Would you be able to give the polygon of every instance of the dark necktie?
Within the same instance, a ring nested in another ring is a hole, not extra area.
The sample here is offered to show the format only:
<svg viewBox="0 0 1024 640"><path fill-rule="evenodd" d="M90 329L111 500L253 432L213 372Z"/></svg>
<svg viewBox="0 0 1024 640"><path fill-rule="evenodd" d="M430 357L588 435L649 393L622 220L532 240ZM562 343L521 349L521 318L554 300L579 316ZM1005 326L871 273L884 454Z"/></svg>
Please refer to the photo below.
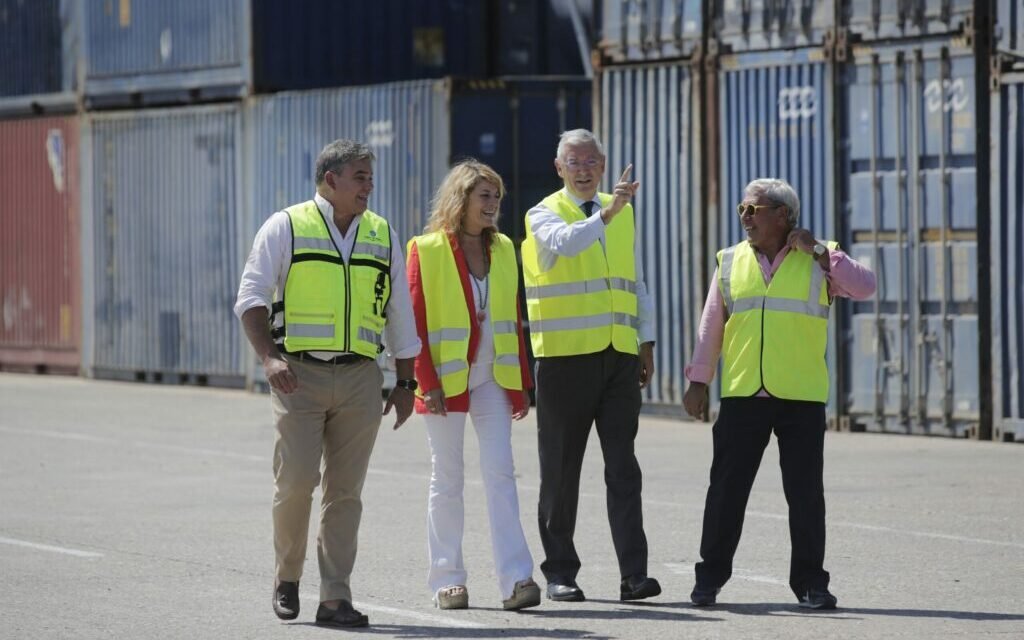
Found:
<svg viewBox="0 0 1024 640"><path fill-rule="evenodd" d="M596 203L592 201L588 201L581 204L581 208L588 218L592 215L594 207L596 206Z"/></svg>

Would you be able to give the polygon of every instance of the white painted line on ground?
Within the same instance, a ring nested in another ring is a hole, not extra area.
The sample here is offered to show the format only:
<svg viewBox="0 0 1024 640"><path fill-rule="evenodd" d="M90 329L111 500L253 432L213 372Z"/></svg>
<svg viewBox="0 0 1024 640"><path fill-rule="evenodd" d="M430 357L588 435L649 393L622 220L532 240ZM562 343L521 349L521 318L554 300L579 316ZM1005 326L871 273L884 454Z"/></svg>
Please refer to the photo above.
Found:
<svg viewBox="0 0 1024 640"><path fill-rule="evenodd" d="M104 557L102 553L93 552L30 542L11 538L0 537L0 544L6 544L39 550L86 558Z"/></svg>
<svg viewBox="0 0 1024 640"><path fill-rule="evenodd" d="M788 582L772 577L758 575L751 571L744 569L733 567L732 579L739 579L754 582L785 586L788 587ZM677 575L694 576L694 571L693 564L673 563L663 563L666 568Z"/></svg>
<svg viewBox="0 0 1024 640"><path fill-rule="evenodd" d="M0 426L0 433L6 433L102 443L123 446L125 445L184 453L191 455L205 455L265 463L270 461L269 457L218 450L185 447L176 445L130 441L84 434L36 429L22 429ZM1002 541L924 531L919 531L841 521L830 521L826 524L830 527L843 527L885 533L892 533L934 539L1024 549L1024 542ZM413 478L419 480L424 478L424 474L370 468L367 473L378 475ZM703 505L688 506L679 502L649 498L645 498L644 503L651 505L685 508L693 510L703 510ZM748 510L745 515L766 519L787 521L788 515ZM539 486L523 483L518 485L520 491L539 492ZM580 492L580 497L605 500L605 494ZM467 479L466 484L481 485L482 481L475 479Z"/></svg>
<svg viewBox="0 0 1024 640"><path fill-rule="evenodd" d="M488 625L474 622L459 620L444 616L430 614L387 606L373 604L361 601L354 601L353 606L358 610L367 611L430 623L443 627L452 627L472 629L478 629L487 628ZM306 601L319 602L319 593L302 592L301 597ZM375 623L382 624L376 620L371 620L371 628Z"/></svg>

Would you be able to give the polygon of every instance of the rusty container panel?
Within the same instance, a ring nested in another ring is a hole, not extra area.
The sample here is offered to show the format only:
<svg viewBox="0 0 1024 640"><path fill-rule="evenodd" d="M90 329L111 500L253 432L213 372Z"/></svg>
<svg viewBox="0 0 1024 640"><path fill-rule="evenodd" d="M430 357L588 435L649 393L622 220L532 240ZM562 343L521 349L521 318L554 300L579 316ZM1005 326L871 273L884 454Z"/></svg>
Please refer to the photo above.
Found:
<svg viewBox="0 0 1024 640"><path fill-rule="evenodd" d="M76 372L80 363L81 294L79 242L79 126L77 117L14 120L0 122L0 369Z"/></svg>

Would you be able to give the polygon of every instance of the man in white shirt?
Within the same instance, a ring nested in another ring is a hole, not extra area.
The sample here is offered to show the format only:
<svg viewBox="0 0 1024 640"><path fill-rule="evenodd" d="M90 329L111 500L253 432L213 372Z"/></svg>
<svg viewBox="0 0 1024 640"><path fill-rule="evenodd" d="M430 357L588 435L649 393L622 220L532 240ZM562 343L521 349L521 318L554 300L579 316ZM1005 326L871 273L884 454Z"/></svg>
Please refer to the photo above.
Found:
<svg viewBox="0 0 1024 640"><path fill-rule="evenodd" d="M318 551L321 585L316 624L346 627L367 626L367 617L353 608L349 578L355 561L358 527L362 509L360 495L381 417L382 374L375 359L385 341L396 359L398 381L383 412L396 408L396 429L412 412L415 386L413 362L420 349L408 287L402 245L387 221L366 208L373 188L373 152L365 145L349 140L337 140L325 146L316 160L314 198L271 215L257 234L241 279L235 309L270 384L277 431L274 456L275 495L273 505L275 564L273 609L280 619L294 619L299 613L298 586L304 564L313 491L320 480L323 460L322 499Z"/></svg>
<svg viewBox="0 0 1024 640"><path fill-rule="evenodd" d="M636 600L660 594L659 582L647 576L647 543L643 527L641 500L642 474L634 453L642 391L653 375L653 303L645 285L631 203L640 183L629 181L631 166L626 168L611 195L597 192L605 167L605 155L600 142L590 131L579 129L562 133L554 165L565 186L526 213L527 240L521 245L531 342L536 359L536 389L541 480L538 523L546 557L540 568L547 578L547 598L558 601L581 601L586 598L575 580L581 565L573 542L582 462L591 427L595 424L605 462L608 515L621 576L620 599Z"/></svg>

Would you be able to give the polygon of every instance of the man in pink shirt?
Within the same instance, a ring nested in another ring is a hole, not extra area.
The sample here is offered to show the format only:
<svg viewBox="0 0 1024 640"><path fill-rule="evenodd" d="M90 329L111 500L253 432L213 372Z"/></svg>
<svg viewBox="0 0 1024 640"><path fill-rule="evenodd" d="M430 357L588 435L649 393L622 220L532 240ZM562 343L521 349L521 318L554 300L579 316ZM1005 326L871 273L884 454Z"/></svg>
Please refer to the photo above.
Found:
<svg viewBox="0 0 1024 640"><path fill-rule="evenodd" d="M802 608L835 609L838 600L828 591L829 573L823 568L825 547L825 509L823 483L823 450L828 380L825 351L829 310L834 297L864 300L875 293L875 274L842 252L835 243L818 241L810 231L798 227L800 203L794 188L781 179L757 179L746 186L742 203L736 207L748 239L718 253L718 263L703 311L693 358L684 372L691 383L684 396L684 408L693 417L705 415L708 405L708 387L722 354L722 399L718 418L713 428L713 459L704 514L700 561L695 565L696 583L690 598L698 606L715 605L717 593L732 575L732 561L740 539L746 503L765 448L774 430L778 442L785 495L787 499L792 550L789 583Z"/></svg>

